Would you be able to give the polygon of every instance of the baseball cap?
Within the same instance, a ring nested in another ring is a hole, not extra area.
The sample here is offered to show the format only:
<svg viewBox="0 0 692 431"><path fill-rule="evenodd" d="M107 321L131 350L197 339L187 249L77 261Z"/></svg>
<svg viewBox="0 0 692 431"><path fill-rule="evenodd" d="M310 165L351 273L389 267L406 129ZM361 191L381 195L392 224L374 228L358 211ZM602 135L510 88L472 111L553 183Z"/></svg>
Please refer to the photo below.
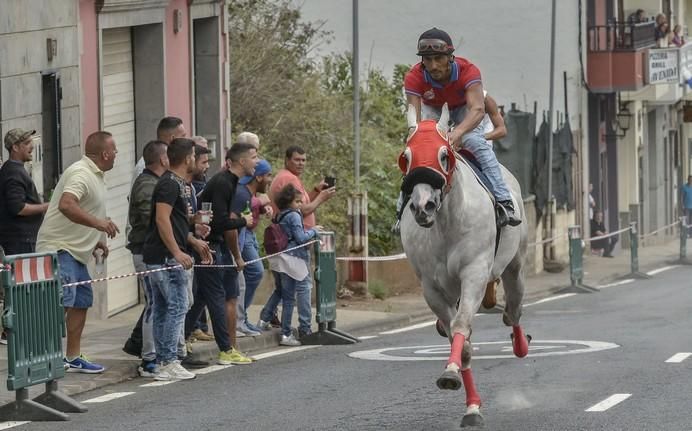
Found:
<svg viewBox="0 0 692 431"><path fill-rule="evenodd" d="M37 132L34 130L28 131L20 128L16 128L8 131L5 136L4 139L5 146L8 151L10 151L12 146L23 142L27 140Z"/></svg>
<svg viewBox="0 0 692 431"><path fill-rule="evenodd" d="M268 174L272 172L272 168L270 164L267 160L261 159L256 166L254 174L250 176L244 176L239 180L239 184L246 185L252 181L255 177L262 176Z"/></svg>

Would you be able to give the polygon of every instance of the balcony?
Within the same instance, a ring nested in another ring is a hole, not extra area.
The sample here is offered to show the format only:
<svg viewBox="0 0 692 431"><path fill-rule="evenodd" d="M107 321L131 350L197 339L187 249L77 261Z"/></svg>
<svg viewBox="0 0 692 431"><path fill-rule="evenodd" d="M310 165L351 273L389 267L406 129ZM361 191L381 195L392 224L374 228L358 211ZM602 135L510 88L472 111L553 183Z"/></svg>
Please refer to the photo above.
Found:
<svg viewBox="0 0 692 431"><path fill-rule="evenodd" d="M591 91L598 93L609 93L619 91L637 91L646 85L646 73L648 60L647 49L655 46L655 22L651 22L633 23L612 22L608 24L589 26L588 34L587 81Z"/></svg>

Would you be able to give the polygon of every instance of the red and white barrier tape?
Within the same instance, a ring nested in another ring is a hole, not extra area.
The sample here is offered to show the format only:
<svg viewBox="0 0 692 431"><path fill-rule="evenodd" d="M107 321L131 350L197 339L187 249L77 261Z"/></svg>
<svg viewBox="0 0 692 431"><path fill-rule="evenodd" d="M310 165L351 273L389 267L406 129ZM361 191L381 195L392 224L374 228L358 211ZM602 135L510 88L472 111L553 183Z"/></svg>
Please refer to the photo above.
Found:
<svg viewBox="0 0 692 431"><path fill-rule="evenodd" d="M626 227L617 231L602 235L593 237L586 239L583 240L586 242L590 242L594 241L611 237L622 233L630 230L630 227Z"/></svg>
<svg viewBox="0 0 692 431"><path fill-rule="evenodd" d="M407 258L406 253L400 253L400 254L385 256L363 257L353 256L355 257L338 257L337 260L342 261L359 261L378 262L389 261L402 260Z"/></svg>
<svg viewBox="0 0 692 431"><path fill-rule="evenodd" d="M655 235L664 230L668 229L677 225L681 223L679 220L675 222L662 227L658 229L648 233L640 236L640 239L643 240L647 238L648 237Z"/></svg>
<svg viewBox="0 0 692 431"><path fill-rule="evenodd" d="M528 245L529 247L541 245L552 242L557 241L557 240L567 236L567 234L562 234L554 237L531 243Z"/></svg>
<svg viewBox="0 0 692 431"><path fill-rule="evenodd" d="M65 284L61 285L64 287L72 287L86 284L95 283L138 276L142 276L158 272L167 271L175 269L182 269L181 264L167 267L118 275L100 278ZM249 261L244 263L248 264L268 259L275 256L306 247L320 241L318 240L314 240L304 244L284 250L284 251ZM217 265L211 264L209 265L199 264L193 266L196 268L235 268L236 264L228 265Z"/></svg>

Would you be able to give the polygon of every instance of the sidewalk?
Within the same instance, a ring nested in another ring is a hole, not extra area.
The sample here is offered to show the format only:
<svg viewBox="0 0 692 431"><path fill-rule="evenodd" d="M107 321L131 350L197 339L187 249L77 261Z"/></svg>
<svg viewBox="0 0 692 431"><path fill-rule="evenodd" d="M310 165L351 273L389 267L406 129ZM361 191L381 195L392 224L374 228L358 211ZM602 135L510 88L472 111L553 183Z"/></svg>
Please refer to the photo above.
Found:
<svg viewBox="0 0 692 431"><path fill-rule="evenodd" d="M75 394L134 378L139 360L123 353L121 349L141 311L141 307L136 307L107 320L88 320L83 339L83 350L89 357L107 367L107 371L100 376L71 373L59 381L60 389L69 394ZM380 300L361 300L339 301L338 316L338 328L356 335L367 335L434 318L420 294L408 294ZM604 258L588 255L584 256L585 283L594 286L604 285L630 272L629 252L610 258ZM568 268L557 274L544 273L527 278L524 303L528 303L555 293L570 284ZM639 269L643 272L667 265L676 260L679 252L679 241L672 241L665 245L639 248ZM241 351L254 352L277 347L279 340L278 329L258 337L238 339ZM0 345L0 375L4 377L0 385L0 406L14 400L14 392L7 391L4 378L7 374L7 348ZM195 342L193 346L193 357L200 359L214 360L218 352L214 342ZM255 304L250 310L251 321L256 322L261 307ZM43 384L30 388L30 396L34 397L43 391ZM498 292L498 300L502 302L502 288Z"/></svg>

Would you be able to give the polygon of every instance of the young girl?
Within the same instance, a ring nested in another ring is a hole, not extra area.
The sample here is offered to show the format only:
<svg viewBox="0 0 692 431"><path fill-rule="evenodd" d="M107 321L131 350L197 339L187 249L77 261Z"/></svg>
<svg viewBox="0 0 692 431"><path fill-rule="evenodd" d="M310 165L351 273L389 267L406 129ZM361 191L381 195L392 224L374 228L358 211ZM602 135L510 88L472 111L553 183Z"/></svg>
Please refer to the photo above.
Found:
<svg viewBox="0 0 692 431"><path fill-rule="evenodd" d="M282 254L269 260L275 281L276 289L272 297L279 294L282 302L281 330L282 334L280 345L288 346L298 346L302 344L292 335L291 324L297 290L310 290L312 286L312 280L309 274L310 268L308 247L303 247ZM280 211L276 219L288 240L287 250L302 245L316 238L318 233L316 229L305 230L301 211L302 203L302 193L290 183L276 195L275 203ZM298 304L299 312L299 332L308 335L311 331L311 319L310 303L306 304ZM273 301L271 296L261 313L261 320L267 322L271 319Z"/></svg>
<svg viewBox="0 0 692 431"><path fill-rule="evenodd" d="M684 38L682 34L682 28L679 24L674 27L673 35L672 33L671 43L678 47L682 47L685 43Z"/></svg>

